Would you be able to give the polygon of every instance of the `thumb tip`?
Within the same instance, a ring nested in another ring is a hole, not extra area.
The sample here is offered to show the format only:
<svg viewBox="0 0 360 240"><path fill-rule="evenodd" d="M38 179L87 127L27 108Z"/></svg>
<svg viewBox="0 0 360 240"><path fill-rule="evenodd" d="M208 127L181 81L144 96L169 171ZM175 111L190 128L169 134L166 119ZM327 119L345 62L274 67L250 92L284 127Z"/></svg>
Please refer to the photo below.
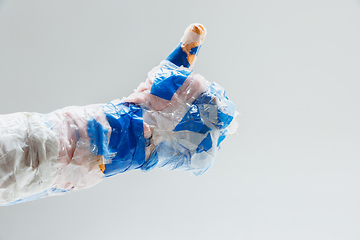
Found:
<svg viewBox="0 0 360 240"><path fill-rule="evenodd" d="M186 29L182 38L181 39L181 43L175 49L166 59L178 66L183 66L187 68L192 68L194 64L200 48L204 41L207 32L205 28L202 24L198 23L194 23L189 25Z"/></svg>

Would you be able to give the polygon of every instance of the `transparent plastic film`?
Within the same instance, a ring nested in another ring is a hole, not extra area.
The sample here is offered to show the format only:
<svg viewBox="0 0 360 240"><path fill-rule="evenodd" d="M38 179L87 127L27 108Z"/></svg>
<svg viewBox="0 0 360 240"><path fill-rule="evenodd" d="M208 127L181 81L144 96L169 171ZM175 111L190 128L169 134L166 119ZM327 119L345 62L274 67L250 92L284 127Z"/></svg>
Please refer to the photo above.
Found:
<svg viewBox="0 0 360 240"><path fill-rule="evenodd" d="M137 169L148 171L155 168L190 171L199 176L210 168L222 141L230 134L235 132L237 126L233 119L236 115L235 106L228 98L220 85L208 82L203 76L193 73L193 67L206 35L206 29L200 24L191 24L186 30L180 42L167 58L149 72L146 80L130 96L104 104L98 104L81 107L70 106L47 114L29 113L18 113L0 116L0 205L10 205L50 196L58 195L93 186L107 177Z"/></svg>

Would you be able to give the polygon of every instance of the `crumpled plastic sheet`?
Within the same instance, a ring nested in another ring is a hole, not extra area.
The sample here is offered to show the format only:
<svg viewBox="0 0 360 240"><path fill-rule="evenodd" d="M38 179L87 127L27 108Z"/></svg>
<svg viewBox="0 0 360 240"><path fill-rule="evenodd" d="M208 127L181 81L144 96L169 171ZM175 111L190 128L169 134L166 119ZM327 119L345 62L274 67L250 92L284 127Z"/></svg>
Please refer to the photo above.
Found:
<svg viewBox="0 0 360 240"><path fill-rule="evenodd" d="M223 88L216 84L211 84L206 91L202 93L193 103L187 105L188 109L185 114L174 128L167 131L162 128L157 128L154 134L158 139L155 149L148 160L142 165L141 169L147 171L155 167L164 168L172 170L184 170L191 171L198 175L202 174L210 167L217 152L220 144L228 133L229 129L226 129L232 121L235 114L235 106L226 96Z"/></svg>
<svg viewBox="0 0 360 240"><path fill-rule="evenodd" d="M98 104L81 107L67 107L47 114L29 113L18 113L0 116L0 205L10 205L50 196L58 195L93 186L105 178L134 169L146 171L156 168L191 171L196 175L200 175L210 168L221 143L227 135L234 133L237 127L235 106L227 97L223 88L216 83L210 84L201 75L193 74L192 68L207 31L201 24L192 24L186 30L180 43L171 54L148 74L148 78L128 97L104 105Z"/></svg>

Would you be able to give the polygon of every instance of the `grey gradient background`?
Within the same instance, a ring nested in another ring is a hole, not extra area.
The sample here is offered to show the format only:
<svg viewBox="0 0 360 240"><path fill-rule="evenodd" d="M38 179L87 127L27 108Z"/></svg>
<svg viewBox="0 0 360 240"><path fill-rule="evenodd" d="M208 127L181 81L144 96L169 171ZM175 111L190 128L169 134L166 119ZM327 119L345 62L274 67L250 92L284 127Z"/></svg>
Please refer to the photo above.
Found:
<svg viewBox="0 0 360 240"><path fill-rule="evenodd" d="M39 240L76 239L172 239L243 239L250 240L327 239L360 239L360 95L360 0L323 0L187 1L92 1L0 0L0 114L22 111L47 112L70 105L85 105L93 103L104 103L130 94L146 77L147 72L171 52L190 23L199 22L206 26L208 33L194 70L210 81L215 81L224 87L240 113L238 134L225 140L211 170L199 178L184 172L157 170L146 173L134 171L107 179L92 188L59 197L48 198L8 207L0 207L0 240L35 239Z"/></svg>

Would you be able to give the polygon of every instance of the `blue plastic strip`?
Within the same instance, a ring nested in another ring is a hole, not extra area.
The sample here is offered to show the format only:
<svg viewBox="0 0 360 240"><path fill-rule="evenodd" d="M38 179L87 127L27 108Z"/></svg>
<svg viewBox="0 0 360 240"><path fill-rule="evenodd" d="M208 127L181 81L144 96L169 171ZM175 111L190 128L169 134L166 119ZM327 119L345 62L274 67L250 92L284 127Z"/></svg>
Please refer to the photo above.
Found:
<svg viewBox="0 0 360 240"><path fill-rule="evenodd" d="M198 55L198 53L201 47L201 45L196 47L195 47L190 50L190 54L193 55Z"/></svg>
<svg viewBox="0 0 360 240"><path fill-rule="evenodd" d="M108 147L108 151L115 155L111 160L111 163L105 165L105 169L104 173L106 177L121 173L131 169L135 169L141 167L145 161L145 143L143 126L142 109L134 104L126 103L122 103L117 105L108 104L103 107L103 110L110 125L112 130Z"/></svg>
<svg viewBox="0 0 360 240"><path fill-rule="evenodd" d="M182 41L173 51L166 59L167 60L178 66L178 67L183 66L187 68L191 67L190 66L190 64L187 59L187 55L183 50L181 47L182 43Z"/></svg>
<svg viewBox="0 0 360 240"><path fill-rule="evenodd" d="M171 100L174 94L180 87L191 73L193 71L184 69L178 69L176 65L175 67L173 64L169 63L170 64L166 64L162 65L156 74L155 77L150 93L154 95L169 101Z"/></svg>
<svg viewBox="0 0 360 240"><path fill-rule="evenodd" d="M219 147L220 143L225 139L226 135L221 135L220 137L219 135L218 144L217 142L217 147Z"/></svg>
<svg viewBox="0 0 360 240"><path fill-rule="evenodd" d="M210 133L207 134L207 135L200 144L199 143L197 150L196 148L196 153L200 153L204 151L207 151L212 148L212 141Z"/></svg>
<svg viewBox="0 0 360 240"><path fill-rule="evenodd" d="M216 124L219 129L224 129L230 124L233 119L233 116L231 116L227 114L223 113L223 112L218 110L218 124Z"/></svg>
<svg viewBox="0 0 360 240"><path fill-rule="evenodd" d="M204 92L192 103L195 105L208 104L215 105L215 102L213 96L211 96L208 92Z"/></svg>
<svg viewBox="0 0 360 240"><path fill-rule="evenodd" d="M90 147L92 151L95 155L101 155L105 157L105 159L108 159L111 155L111 153L108 148L108 141L107 136L108 130L104 128L101 124L96 121L96 120L92 118L88 121L87 132L90 139Z"/></svg>
<svg viewBox="0 0 360 240"><path fill-rule="evenodd" d="M201 133L205 133L212 130L212 129L205 125L201 118L201 117L198 105L192 105L179 124L175 127L174 132L187 130L188 131L196 132Z"/></svg>

